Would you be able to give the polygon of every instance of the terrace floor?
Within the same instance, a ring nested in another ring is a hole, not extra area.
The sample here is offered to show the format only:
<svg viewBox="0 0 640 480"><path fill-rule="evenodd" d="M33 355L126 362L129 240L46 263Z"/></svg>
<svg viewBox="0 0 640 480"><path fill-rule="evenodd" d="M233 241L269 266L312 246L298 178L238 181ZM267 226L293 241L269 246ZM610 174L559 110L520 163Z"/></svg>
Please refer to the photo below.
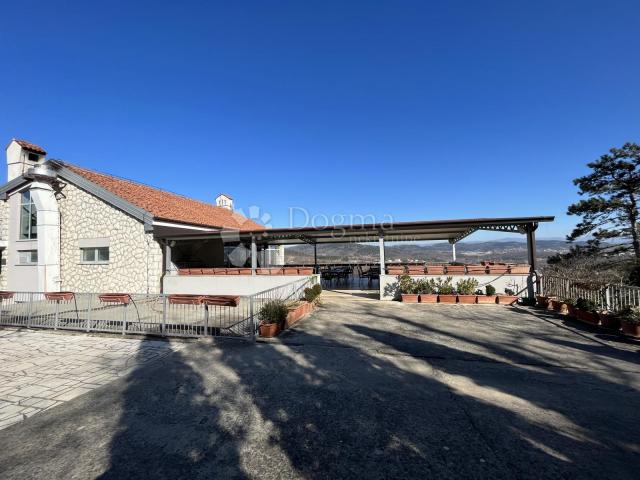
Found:
<svg viewBox="0 0 640 480"><path fill-rule="evenodd" d="M5 478L179 478L475 478L636 478L640 467L640 343L628 342L534 310L501 306L429 305L383 302L347 292L325 292L320 309L274 341L253 344L236 340L204 341L189 344L151 364L139 364L124 377L3 430L0 440L0 470ZM138 352L142 358L153 343L141 342Z"/></svg>

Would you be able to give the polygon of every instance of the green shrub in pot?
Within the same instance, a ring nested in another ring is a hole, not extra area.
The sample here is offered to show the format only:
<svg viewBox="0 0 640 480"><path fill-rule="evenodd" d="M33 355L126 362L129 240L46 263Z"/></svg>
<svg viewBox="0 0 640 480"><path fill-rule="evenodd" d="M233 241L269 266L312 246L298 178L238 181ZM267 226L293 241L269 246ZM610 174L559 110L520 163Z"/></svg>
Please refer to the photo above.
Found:
<svg viewBox="0 0 640 480"><path fill-rule="evenodd" d="M456 287L458 294L463 295L473 295L479 284L478 280L474 278L466 278L457 282Z"/></svg>
<svg viewBox="0 0 640 480"><path fill-rule="evenodd" d="M435 282L436 289L438 294L443 295L449 295L454 294L455 290L452 282L453 278L450 276L443 280L440 276Z"/></svg>
<svg viewBox="0 0 640 480"><path fill-rule="evenodd" d="M486 285L485 289L487 297L488 296L492 296L496 294L496 290L494 286L489 284L490 285Z"/></svg>
<svg viewBox="0 0 640 480"><path fill-rule="evenodd" d="M262 324L277 324L282 328L283 328L289 311L287 303L283 300L276 299L267 302L263 304L258 314Z"/></svg>
<svg viewBox="0 0 640 480"><path fill-rule="evenodd" d="M417 288L416 281L406 274L400 276L399 281L399 285L400 293L405 295L418 293Z"/></svg>

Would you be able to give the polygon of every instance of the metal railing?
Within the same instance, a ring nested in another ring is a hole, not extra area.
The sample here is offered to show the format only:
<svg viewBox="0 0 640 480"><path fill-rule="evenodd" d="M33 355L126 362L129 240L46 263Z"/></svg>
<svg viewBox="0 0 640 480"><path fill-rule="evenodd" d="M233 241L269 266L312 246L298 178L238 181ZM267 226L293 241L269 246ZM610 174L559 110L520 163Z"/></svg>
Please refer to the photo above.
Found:
<svg viewBox="0 0 640 480"><path fill-rule="evenodd" d="M312 276L251 295L240 296L236 306L208 304L204 302L189 304L174 302L171 294L129 294L121 301L106 300L96 293L75 293L64 299L54 299L42 292L4 292L0 298L0 325L7 326L129 334L136 334L187 337L210 336L221 336L254 339L258 328L260 307L267 301L277 299L288 301L302 298L305 288L316 283L318 277Z"/></svg>
<svg viewBox="0 0 640 480"><path fill-rule="evenodd" d="M611 311L616 311L626 306L631 306L640 307L640 287L616 284L609 284L598 287L585 286L583 283L573 279L550 275L543 275L541 284L542 294L549 296L555 296L561 299L573 299L582 298L593 301L600 308Z"/></svg>

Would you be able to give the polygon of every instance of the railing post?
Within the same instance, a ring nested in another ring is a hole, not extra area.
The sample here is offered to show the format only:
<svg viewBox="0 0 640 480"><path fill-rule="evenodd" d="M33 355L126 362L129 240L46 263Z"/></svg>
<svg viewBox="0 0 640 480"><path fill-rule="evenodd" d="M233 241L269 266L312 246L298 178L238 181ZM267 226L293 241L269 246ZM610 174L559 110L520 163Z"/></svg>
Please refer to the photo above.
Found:
<svg viewBox="0 0 640 480"><path fill-rule="evenodd" d="M90 332L91 328L91 324L92 302L92 296L91 294L87 294L88 298L87 314L86 327L86 332Z"/></svg>
<svg viewBox="0 0 640 480"><path fill-rule="evenodd" d="M31 327L32 314L33 306L33 292L29 292L29 305L27 321L27 328Z"/></svg>
<svg viewBox="0 0 640 480"><path fill-rule="evenodd" d="M167 296L163 294L163 303L162 320L161 331L162 335L166 336L167 335L166 331L167 311Z"/></svg>
<svg viewBox="0 0 640 480"><path fill-rule="evenodd" d="M249 310L251 321L252 337L252 339L255 343L256 339L256 328L254 312L254 296L250 294L249 299Z"/></svg>
<svg viewBox="0 0 640 480"><path fill-rule="evenodd" d="M127 317L128 303L124 303L123 323L123 326L122 335L124 335L126 334L127 322Z"/></svg>
<svg viewBox="0 0 640 480"><path fill-rule="evenodd" d="M58 300L56 300L56 304L54 320L54 330L57 330L58 328L59 310L59 305L60 301Z"/></svg>
<svg viewBox="0 0 640 480"><path fill-rule="evenodd" d="M204 332L204 336L208 336L209 324L209 311L208 306L205 302L204 309L204 318L205 322Z"/></svg>

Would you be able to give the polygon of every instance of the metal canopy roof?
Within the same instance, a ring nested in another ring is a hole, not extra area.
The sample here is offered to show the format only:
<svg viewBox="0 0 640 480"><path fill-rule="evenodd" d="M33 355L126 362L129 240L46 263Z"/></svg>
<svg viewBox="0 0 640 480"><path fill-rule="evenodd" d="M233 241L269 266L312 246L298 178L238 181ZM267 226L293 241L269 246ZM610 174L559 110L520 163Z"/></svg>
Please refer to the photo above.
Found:
<svg viewBox="0 0 640 480"><path fill-rule="evenodd" d="M238 234L238 232L222 231L217 235L207 234L179 235L181 239L220 236L231 239L246 240L253 236L258 244L281 245L307 243L311 244L334 243L369 242L377 241L382 233L385 241L413 241L444 240L455 243L479 230L497 231L524 234L529 230L535 230L540 222L553 222L554 216L538 216L536 217L515 217L466 219L364 224L358 225L343 225L315 227L274 228Z"/></svg>

